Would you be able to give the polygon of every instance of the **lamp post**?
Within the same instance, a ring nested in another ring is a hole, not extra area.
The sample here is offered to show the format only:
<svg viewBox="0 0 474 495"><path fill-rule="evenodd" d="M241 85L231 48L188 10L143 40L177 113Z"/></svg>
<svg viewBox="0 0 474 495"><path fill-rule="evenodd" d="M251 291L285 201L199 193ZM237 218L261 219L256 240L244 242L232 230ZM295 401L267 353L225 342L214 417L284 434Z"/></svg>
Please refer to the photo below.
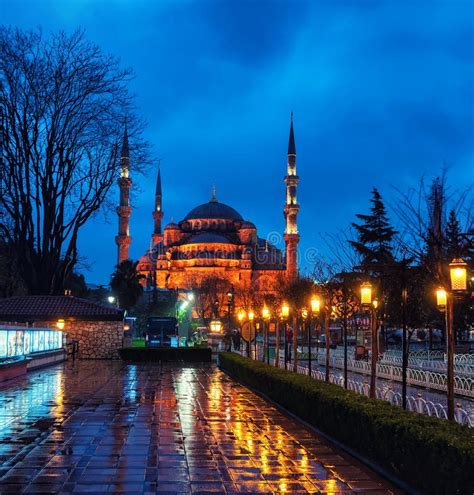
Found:
<svg viewBox="0 0 474 495"><path fill-rule="evenodd" d="M315 295L313 295L310 302L311 304L311 317L310 322L308 326L308 373L311 377L312 372L311 339L311 329L313 322L313 318L319 314L321 306L321 302L319 298ZM319 349L319 343L317 340L317 356Z"/></svg>
<svg viewBox="0 0 474 495"><path fill-rule="evenodd" d="M378 300L373 299L373 294L372 285L368 282L364 282L361 286L360 292L361 292L360 298L362 307L370 311L371 321L371 365L370 388L369 396L374 399L376 395L376 374L378 358L377 317Z"/></svg>
<svg viewBox="0 0 474 495"><path fill-rule="evenodd" d="M347 361L348 343L347 329L348 319L352 317L355 310L359 303L359 298L355 295L353 290L348 285L348 280L349 274L345 272L341 272L339 275L340 281L337 285L337 289L332 294L333 313L340 319L342 319L343 340L344 348L344 388L347 388L348 380L348 365Z"/></svg>
<svg viewBox="0 0 474 495"><path fill-rule="evenodd" d="M237 317L239 322L240 337L242 337L242 323L245 317L245 312L242 310L240 310ZM249 355L248 344L247 342L247 355ZM239 350L240 352L240 347Z"/></svg>
<svg viewBox="0 0 474 495"><path fill-rule="evenodd" d="M265 359L268 365L269 363L269 329L268 322L270 318L270 311L265 305L262 310L263 328L264 348L264 352L262 360L265 362Z"/></svg>
<svg viewBox="0 0 474 495"><path fill-rule="evenodd" d="M462 259L458 258L452 261L449 265L450 279L450 290L449 292L442 288L437 290L437 302L439 309L445 309L446 320L447 346L447 400L448 412L447 416L449 421L454 421L454 335L453 320L454 298L459 297L467 291L467 265Z"/></svg>
<svg viewBox="0 0 474 495"><path fill-rule="evenodd" d="M289 316L290 309L288 304L287 303L283 303L281 310L282 320L283 318L284 324L283 330L284 332L284 365L285 371L287 368L287 351L288 353L287 344L287 320Z"/></svg>
<svg viewBox="0 0 474 495"><path fill-rule="evenodd" d="M255 315L254 311L250 309L247 315L249 323L250 323L249 332L250 337L251 337L252 333L253 322ZM255 327L254 336L254 359L257 360L257 340L256 329ZM250 342L250 338L249 339Z"/></svg>
<svg viewBox="0 0 474 495"><path fill-rule="evenodd" d="M310 318L308 318L309 314L308 310L305 308L301 309L302 327L303 338L305 329L307 330L307 334L308 354L308 369L309 371L311 366L310 361L310 353L311 355L310 348L310 337L311 327ZM297 364L295 360L295 364L297 367ZM310 375L310 370L309 373Z"/></svg>
<svg viewBox="0 0 474 495"><path fill-rule="evenodd" d="M330 306L326 300L325 309L324 319L325 343L325 381L329 383L330 375L330 325L332 310Z"/></svg>
<svg viewBox="0 0 474 495"><path fill-rule="evenodd" d="M298 367L298 327L299 329L298 320L298 316L297 311L293 311L293 322L292 343L293 365L293 370L296 374L297 373ZM291 353L290 355L290 360L291 358Z"/></svg>
<svg viewBox="0 0 474 495"><path fill-rule="evenodd" d="M228 315L228 330L230 336L231 328L231 317L234 294L233 286L232 285L230 289L227 293L227 297Z"/></svg>

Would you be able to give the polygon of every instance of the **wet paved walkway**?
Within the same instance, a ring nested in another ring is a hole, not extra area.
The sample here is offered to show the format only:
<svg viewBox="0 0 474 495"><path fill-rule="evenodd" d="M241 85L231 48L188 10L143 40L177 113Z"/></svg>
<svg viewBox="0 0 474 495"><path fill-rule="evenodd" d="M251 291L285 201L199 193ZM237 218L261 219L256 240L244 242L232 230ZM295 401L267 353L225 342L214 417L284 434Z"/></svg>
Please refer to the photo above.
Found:
<svg viewBox="0 0 474 495"><path fill-rule="evenodd" d="M27 378L0 388L0 493L226 493L366 493L371 495L399 493L356 461L340 452L296 421L285 416L271 405L212 366L198 365L183 367L147 364L126 366L120 363L83 361L76 364L59 365L29 374Z"/></svg>

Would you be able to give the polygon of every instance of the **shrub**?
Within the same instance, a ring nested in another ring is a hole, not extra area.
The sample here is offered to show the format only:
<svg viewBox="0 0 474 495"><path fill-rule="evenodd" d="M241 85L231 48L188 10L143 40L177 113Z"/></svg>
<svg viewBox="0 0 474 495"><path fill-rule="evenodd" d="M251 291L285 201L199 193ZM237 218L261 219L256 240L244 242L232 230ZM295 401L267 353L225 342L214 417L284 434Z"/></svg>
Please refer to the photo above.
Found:
<svg viewBox="0 0 474 495"><path fill-rule="evenodd" d="M220 353L219 366L236 378L258 390L305 421L391 472L409 485L430 494L474 494L474 435L472 429L433 417L405 411L382 400L372 399L344 389L336 385L319 381L305 375L300 375L229 353Z"/></svg>
<svg viewBox="0 0 474 495"><path fill-rule="evenodd" d="M181 348L161 347L139 348L132 347L119 349L120 356L124 361L133 362L141 362L150 361L154 362L163 361L200 362L210 362L212 356L210 348Z"/></svg>

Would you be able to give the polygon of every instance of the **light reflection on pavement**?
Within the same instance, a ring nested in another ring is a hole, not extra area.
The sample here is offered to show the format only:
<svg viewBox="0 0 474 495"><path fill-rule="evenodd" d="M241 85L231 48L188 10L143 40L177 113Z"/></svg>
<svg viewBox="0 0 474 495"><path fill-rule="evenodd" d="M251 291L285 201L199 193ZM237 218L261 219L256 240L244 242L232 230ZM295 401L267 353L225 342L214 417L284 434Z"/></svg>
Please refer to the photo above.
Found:
<svg viewBox="0 0 474 495"><path fill-rule="evenodd" d="M371 471L323 440L298 422L284 415L272 405L231 379L212 365L163 366L157 364L123 365L119 362L83 361L75 365L63 364L31 373L24 379L12 382L0 389L0 493L120 493L326 493L400 493Z"/></svg>

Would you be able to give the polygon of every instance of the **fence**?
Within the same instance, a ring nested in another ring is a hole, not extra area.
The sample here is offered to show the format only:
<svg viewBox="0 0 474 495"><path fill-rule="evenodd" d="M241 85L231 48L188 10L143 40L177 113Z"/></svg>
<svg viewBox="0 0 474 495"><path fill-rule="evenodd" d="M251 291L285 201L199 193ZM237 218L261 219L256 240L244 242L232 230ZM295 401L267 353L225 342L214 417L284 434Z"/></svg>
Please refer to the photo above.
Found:
<svg viewBox="0 0 474 495"><path fill-rule="evenodd" d="M447 419L447 407L443 404L424 399L420 392L415 396L407 394L407 409L413 412L437 417L441 419ZM433 378L439 390L446 390L446 376L438 373L428 373L428 376L420 370L408 369L407 382L414 385L426 387L427 379ZM389 402L395 406L402 407L402 394L393 390L392 385L384 387L376 386L376 398ZM401 367L399 373L396 366L379 364L377 368L378 378L401 381ZM474 427L474 418L457 402L455 409L455 420L460 424ZM363 381L348 379L347 389L368 397L370 388L367 380ZM370 375L370 363L348 359L348 370ZM329 377L329 382L344 387L344 381L342 376L330 372ZM330 356L330 367L343 367L343 356ZM469 386L472 396L473 380L462 377L463 381L455 383L455 387ZM325 381L325 373L318 369L312 369L311 376L315 379ZM309 367L298 365L297 370L298 374L309 374ZM252 349L251 357L262 356L261 349ZM318 354L318 364L324 364L326 356ZM279 359L278 366L285 369L284 359ZM287 363L287 369L293 370L293 363ZM275 366L275 359L271 359L270 363ZM243 355L247 354L240 351L234 351ZM429 375L436 375L432 378Z"/></svg>
<svg viewBox="0 0 474 495"><path fill-rule="evenodd" d="M410 353L408 360L409 367L418 368L430 371L446 373L447 364L444 352L440 351L424 351L422 352ZM455 356L454 373L459 375L474 378L474 355L470 354L459 354ZM402 366L402 355L401 351L389 350L384 353L380 358L380 362L384 364L390 364L398 366Z"/></svg>

